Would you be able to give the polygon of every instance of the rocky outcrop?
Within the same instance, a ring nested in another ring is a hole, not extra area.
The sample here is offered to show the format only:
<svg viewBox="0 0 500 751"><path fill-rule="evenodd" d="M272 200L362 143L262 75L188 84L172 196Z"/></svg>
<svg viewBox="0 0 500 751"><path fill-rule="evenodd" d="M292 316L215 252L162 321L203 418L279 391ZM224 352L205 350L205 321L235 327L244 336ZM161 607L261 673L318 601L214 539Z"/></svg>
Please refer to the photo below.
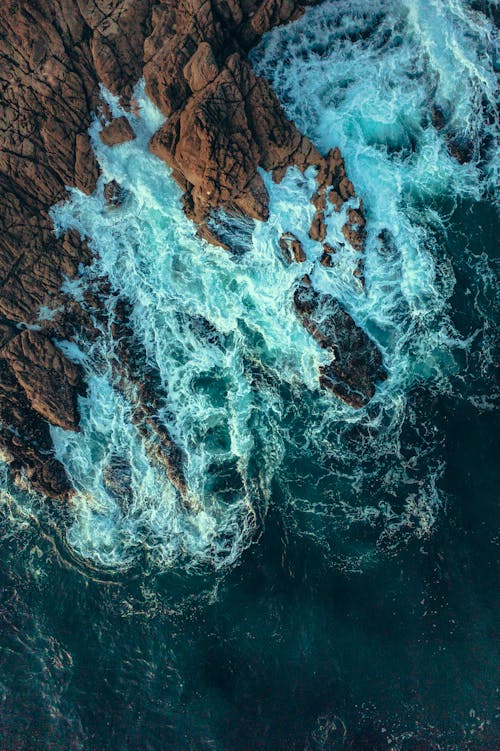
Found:
<svg viewBox="0 0 500 751"><path fill-rule="evenodd" d="M352 407L359 408L365 406L374 395L376 383L385 380L387 376L379 349L369 337L342 308L338 302L328 295L319 293L313 289L309 277L304 277L294 292L294 304L303 324L322 348L332 353L333 358L330 364L321 367L320 380L322 387L330 390Z"/></svg>
<svg viewBox="0 0 500 751"><path fill-rule="evenodd" d="M36 488L52 497L65 498L71 493L61 465L53 457L48 422L70 429L77 429L76 397L81 389L81 380L74 365L54 346L55 339L70 336L77 326L88 331L88 318L78 306L65 300L59 291L64 278L76 275L80 264L92 259L88 247L74 231L56 240L49 212L51 206L66 197L66 186L74 186L88 194L94 190L99 171L87 133L93 111L100 111L99 82L126 100L142 71L144 39L150 31L151 0L29 0L5 0L0 17L0 437L0 446L15 474L27 476ZM39 311L43 306L62 310L49 322L39 320ZM36 326L39 331L21 329Z"/></svg>
<svg viewBox="0 0 500 751"><path fill-rule="evenodd" d="M82 381L77 367L59 352L48 337L37 331L26 330L11 339L2 351L2 355L23 391L33 410L52 424L68 430L77 430L79 418L76 400L77 394L82 391Z"/></svg>
<svg viewBox="0 0 500 751"><path fill-rule="evenodd" d="M78 430L77 398L83 382L76 366L59 350L56 342L82 330L87 337L96 335L87 311L61 294L61 284L92 258L86 242L73 231L55 238L50 213L51 206L65 198L68 185L89 194L95 189L99 171L88 136L92 113L98 113L102 123L101 138L110 147L135 137L126 118L111 119L107 107L99 100L101 82L128 107L135 82L144 73L148 94L169 119L151 139L151 150L172 168L174 177L183 189L185 213L198 224L201 236L229 248L209 222L212 211L221 209L265 221L268 215L268 195L258 168L271 171L278 182L290 166L317 168L317 212L310 236L324 241L325 211L338 210L355 195L337 149L324 158L288 119L266 80L255 76L247 57L248 50L273 26L296 18L312 0L25 0L6 0L0 16L0 341L0 446L16 475L27 477L37 489L52 497L67 498L72 490L52 452L49 424ZM349 214L345 236L356 250L362 247L364 224ZM108 206L117 207L123 199L119 184L111 182L103 190ZM173 462L168 470L174 480L178 458L167 434L162 439ZM292 241L290 258L302 263L305 253ZM140 420L145 424L153 418L146 408ZM54 314L43 320L40 310L51 308Z"/></svg>
<svg viewBox="0 0 500 751"><path fill-rule="evenodd" d="M282 253L287 263L294 261L297 263L302 263L306 261L306 255L301 242L293 233L288 232L282 234L279 242Z"/></svg>
<svg viewBox="0 0 500 751"><path fill-rule="evenodd" d="M104 199L107 205L114 208L117 208L122 205L123 201L123 191L121 186L116 180L112 180L104 185L103 193Z"/></svg>
<svg viewBox="0 0 500 751"><path fill-rule="evenodd" d="M303 11L303 4L287 1L235 3L222 1L184 0L164 3L153 32L145 46L147 61L144 71L147 92L169 120L151 139L150 149L171 167L175 178L185 192L184 203L187 215L200 225L207 221L211 211L221 208L229 212L238 210L255 219L264 220L268 217L268 194L257 169L275 170L278 177L293 163L304 170L312 164L319 165L322 158L309 140L301 134L285 114L267 81L255 75L245 53L273 25L290 19Z"/></svg>

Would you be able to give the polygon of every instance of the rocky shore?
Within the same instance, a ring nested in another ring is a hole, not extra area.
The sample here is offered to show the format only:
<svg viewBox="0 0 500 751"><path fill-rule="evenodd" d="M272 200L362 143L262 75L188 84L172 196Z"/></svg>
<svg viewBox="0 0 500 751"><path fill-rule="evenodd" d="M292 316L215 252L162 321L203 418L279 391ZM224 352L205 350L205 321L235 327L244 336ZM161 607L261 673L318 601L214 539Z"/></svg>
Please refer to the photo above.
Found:
<svg viewBox="0 0 500 751"><path fill-rule="evenodd" d="M362 282L362 256L365 234L363 206L346 174L342 156L336 148L324 157L287 117L268 83L255 75L246 54L271 27L296 19L310 2L282 0L7 0L0 22L0 395L0 447L16 477L27 479L34 488L53 498L68 499L73 491L62 468L53 455L49 424L78 431L77 395L84 393L82 373L56 346L57 340L70 339L79 331L90 337L96 335L87 308L61 294L61 285L93 257L86 241L73 231L56 239L49 213L51 206L66 198L68 185L89 194L95 190L99 170L87 133L94 112L102 119L101 140L111 146L135 137L125 117L112 121L100 95L100 83L120 98L125 108L135 106L131 100L134 84L144 75L147 93L168 119L151 139L150 150L167 164L182 190L185 214L197 224L201 238L228 247L218 236L212 213L217 210L266 221L269 199L259 168L272 172L274 181L280 181L291 164L303 171L312 166L317 169L317 190L312 198L316 210L308 235L323 246L322 264L327 267L334 249L326 241L326 214L340 211L349 200L343 232L355 255L353 272ZM363 406L373 394L375 381L384 377L379 351L338 305L328 327L333 361L320 376L320 382L354 407ZM186 493L178 450L155 422L155 396L139 393L138 425L159 437L159 453L180 493ZM322 301L317 292L297 292L294 311L313 334L314 307ZM124 383L137 382L133 357L124 355L120 363ZM286 237L281 246L294 262L303 262L303 250ZM104 193L109 204L120 205L120 186L109 182ZM121 327L127 327L126 301L121 301ZM99 306L99 301L88 298L86 303Z"/></svg>

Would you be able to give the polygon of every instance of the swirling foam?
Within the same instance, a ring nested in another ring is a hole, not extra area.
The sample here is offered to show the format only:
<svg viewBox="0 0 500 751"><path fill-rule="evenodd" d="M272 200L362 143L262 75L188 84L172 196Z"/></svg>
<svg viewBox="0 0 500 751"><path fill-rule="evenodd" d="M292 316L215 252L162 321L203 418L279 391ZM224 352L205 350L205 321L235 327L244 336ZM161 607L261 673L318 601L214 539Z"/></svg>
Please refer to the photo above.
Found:
<svg viewBox="0 0 500 751"><path fill-rule="evenodd" d="M185 453L187 478L193 501L187 508L164 475L150 460L145 442L131 420L134 395L118 393L110 362L114 343L106 330L95 345L61 343L67 353L83 362L90 391L81 402L82 432L75 434L52 428L55 449L77 491L66 536L76 553L104 567L128 567L145 554L158 566L211 564L218 568L235 562L252 537L278 487L288 520L351 565L360 565L378 544L388 548L407 535L428 535L442 503L437 483L443 467L432 431L407 395L421 381L446 391L456 366L453 353L469 345L455 333L447 314L454 283L453 268L441 244L446 220L438 199L482 196L493 178L491 109L494 95L491 27L486 19L457 2L370 3L340 0L309 10L297 23L270 32L252 55L257 71L269 78L289 114L323 151L338 144L369 217L364 291L353 276L352 250L338 252L332 270L317 264L321 249L308 238L315 175L291 169L278 187L263 173L270 195L270 221L238 227L240 253L236 257L200 241L180 208L180 192L163 164L148 152L147 141L163 119L138 86L140 117L127 113L138 138L113 149L99 142L97 120L90 131L103 174L93 197L72 190L70 200L52 210L57 231L73 227L89 237L97 258L79 282L67 282L66 290L81 296L81 287L106 274L113 288L132 301L132 328L158 371L168 400L160 415ZM326 357L293 314L293 282L309 271L316 287L336 297L382 347L389 376L368 408L357 412L319 390L317 374ZM433 102L447 112L452 126L485 143L470 164L460 165L448 152L444 133L431 127L430 110ZM285 266L277 244L282 231L292 231L304 242L307 263ZM104 181L118 180L127 199L119 209L108 210L101 195ZM375 531L370 545L348 548L340 538L361 524ZM340 237L341 219L329 224L329 238ZM104 92L115 114L123 114L114 98ZM111 466L117 474L114 490L106 480ZM437 23L446 30L445 44L438 44ZM380 243L380 231L388 230L391 242ZM207 336L205 322L218 332L216 337Z"/></svg>

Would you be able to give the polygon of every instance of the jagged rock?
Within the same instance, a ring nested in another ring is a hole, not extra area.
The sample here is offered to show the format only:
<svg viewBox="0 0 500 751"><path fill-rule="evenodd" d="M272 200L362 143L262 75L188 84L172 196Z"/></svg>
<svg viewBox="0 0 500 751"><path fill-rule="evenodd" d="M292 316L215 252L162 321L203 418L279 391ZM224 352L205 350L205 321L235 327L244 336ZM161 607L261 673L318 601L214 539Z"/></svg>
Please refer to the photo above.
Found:
<svg viewBox="0 0 500 751"><path fill-rule="evenodd" d="M196 51L184 67L183 72L185 78L192 92L197 92L203 89L217 77L219 70L212 48L208 42L201 42Z"/></svg>
<svg viewBox="0 0 500 751"><path fill-rule="evenodd" d="M75 140L75 154L74 177L74 183L77 188L88 195L92 194L95 188L99 174L99 167L91 145L89 137L87 133L77 133Z"/></svg>
<svg viewBox="0 0 500 751"><path fill-rule="evenodd" d="M55 239L49 208L67 196L66 186L74 186L88 194L94 192L99 172L87 132L93 113L100 105L99 82L126 100L142 70L142 49L145 36L150 32L151 0L115 0L84 3L77 0L6 0L0 15L0 96L2 103L0 142L0 444L16 477L24 473L35 488L52 497L66 498L72 493L63 468L53 457L48 420L74 430L78 420L75 404L80 385L73 366L50 343L49 329L62 339L72 335L76 327L92 336L89 318L75 302L69 303L59 291L65 276L75 276L81 264L90 262L91 252L75 231ZM60 311L44 328L44 332L20 332L16 324L37 325L41 305Z"/></svg>
<svg viewBox="0 0 500 751"><path fill-rule="evenodd" d="M82 382L78 368L61 353L45 335L35 331L25 330L11 340L1 353L10 367L17 381L23 390L32 409L52 424L68 430L78 429L79 416L77 406L77 394L82 391Z"/></svg>
<svg viewBox="0 0 500 751"><path fill-rule="evenodd" d="M340 195L333 189L328 192L328 198L329 202L333 205L336 212L340 212L343 205L344 201Z"/></svg>
<svg viewBox="0 0 500 751"><path fill-rule="evenodd" d="M347 222L343 225L342 230L344 236L354 249L360 252L364 249L364 247L366 236L365 227L366 223L361 205L359 209L349 208L347 212Z"/></svg>
<svg viewBox="0 0 500 751"><path fill-rule="evenodd" d="M294 294L294 304L303 324L323 349L331 351L334 358L330 364L320 367L320 383L323 388L330 390L352 407L359 408L367 404L374 394L377 382L385 380L387 376L383 366L382 356L378 348L365 332L357 326L351 316L343 310L337 301L325 294L319 293L312 288L310 281L302 280Z"/></svg>
<svg viewBox="0 0 500 751"><path fill-rule="evenodd" d="M123 193L122 189L120 185L116 180L112 180L104 185L103 195L107 205L114 207L118 207L122 204L123 200Z"/></svg>
<svg viewBox="0 0 500 751"><path fill-rule="evenodd" d="M198 223L204 222L212 209L237 207L255 219L265 220L268 215L268 195L256 169L274 170L274 176L293 163L303 170L311 164L319 164L321 157L309 140L301 135L292 122L287 119L276 97L265 80L256 76L238 43L248 39L248 34L257 41L259 29L268 28L268 23L280 22L291 17L297 8L294 2L271 2L257 7L256 3L246 3L240 8L237 3L215 3L217 14L222 14L226 24L220 24L213 4L197 0L175 4L169 2L161 12L155 30L146 43L147 64L144 69L147 93L169 119L151 139L150 150L172 168L174 177L189 195L190 216Z"/></svg>
<svg viewBox="0 0 500 751"><path fill-rule="evenodd" d="M265 221L269 218L269 196L263 180L260 174L256 173L246 186L242 194L234 199L234 203L238 209L251 218L258 220Z"/></svg>
<svg viewBox="0 0 500 751"><path fill-rule="evenodd" d="M325 215L324 211L317 210L314 215L309 231L310 238L314 240L319 242L323 242L326 238L327 230L325 220Z"/></svg>
<svg viewBox="0 0 500 751"><path fill-rule="evenodd" d="M333 266L332 257L331 259L331 254L326 252L323 252L322 256L320 258L320 264L325 267L329 268Z"/></svg>
<svg viewBox="0 0 500 751"><path fill-rule="evenodd" d="M347 177L343 177L340 181L338 187L338 191L342 199L346 201L355 196L355 192L354 187L351 181Z"/></svg>
<svg viewBox="0 0 500 751"><path fill-rule="evenodd" d="M285 259L288 263L292 263L292 259L297 263L302 263L306 261L306 255L301 242L293 233L288 232L282 234L279 244Z"/></svg>
<svg viewBox="0 0 500 751"><path fill-rule="evenodd" d="M128 120L125 116L122 116L114 119L99 132L99 137L104 144L108 146L115 146L135 139L135 134Z"/></svg>
<svg viewBox="0 0 500 751"><path fill-rule="evenodd" d="M87 336L96 336L90 316L59 292L64 278L77 275L80 264L91 261L90 249L75 232L55 238L49 211L54 204L66 198L66 186L74 186L90 195L95 189L99 171L87 133L93 112L101 112L101 121L110 117L100 98L100 83L120 98L125 107L135 108L130 99L135 82L144 74L148 94L169 119L151 141L151 150L167 163L185 194L185 213L199 225L199 234L228 247L209 222L212 210L240 211L260 221L268 217L268 194L257 169L271 170L278 180L292 164L303 170L314 164L322 181L322 207L325 193L336 208L355 194L337 149L324 158L287 118L266 80L255 76L245 54L271 26L296 18L314 0L174 0L36 0L8 0L0 19L0 87L2 102L2 127L0 131L0 410L0 445L7 453L15 474L24 470L34 486L52 497L65 498L72 493L62 467L53 459L47 419L72 430L77 428L76 396L81 386L77 368L63 357L50 340L51 336L65 338L80 330ZM126 118L120 118L103 127L101 138L108 144L122 143L134 136ZM18 325L36 326L41 305L62 310L39 332L19 330ZM105 188L106 199L115 206L120 199L118 187L110 183ZM99 309L100 300L87 291L87 302ZM303 258L297 247L292 251L297 261Z"/></svg>

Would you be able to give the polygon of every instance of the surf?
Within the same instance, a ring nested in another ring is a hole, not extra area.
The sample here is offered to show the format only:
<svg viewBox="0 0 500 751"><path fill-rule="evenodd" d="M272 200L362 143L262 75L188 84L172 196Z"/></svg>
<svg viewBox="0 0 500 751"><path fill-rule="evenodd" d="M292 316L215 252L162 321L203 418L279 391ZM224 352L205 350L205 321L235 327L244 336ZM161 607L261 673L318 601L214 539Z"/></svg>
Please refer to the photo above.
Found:
<svg viewBox="0 0 500 751"><path fill-rule="evenodd" d="M234 565L258 534L270 503L279 495L284 517L349 567L365 566L382 546L387 551L407 538L429 535L445 502L438 489L444 461L412 394L423 382L446 394L459 367L457 355L470 345L454 327L448 310L455 283L453 265L445 249L448 204L488 198L498 167L494 145L498 136L491 115L495 97L493 31L488 18L458 2L370 3L340 1L309 9L299 21L268 33L251 55L255 70L269 79L289 115L323 153L338 145L368 216L364 289L352 273L352 251L347 246L334 255L331 269L319 265L320 249L307 235L313 212L314 173L290 169L279 186L263 173L270 197L270 220L231 226L239 241L234 255L201 241L181 210L180 192L165 166L148 152L148 140L164 119L137 84L137 114L122 111L116 98L102 91L114 115L128 116L137 139L113 148L101 144L97 117L89 132L103 175L90 198L75 190L51 211L56 233L72 227L88 238L96 259L76 280L66 282L64 291L77 297L106 277L113 292L131 304L130 326L158 377L162 395L158 416L182 452L190 501L187 505L152 457L149 444L132 419L137 393L119 389L113 367L112 304L97 341L59 342L60 347L83 366L89 393L80 400L81 433L51 428L55 451L76 491L65 527L67 543L77 556L108 569L127 569L146 556L153 567L223 568ZM339 301L382 350L388 377L367 407L356 411L319 389L318 371L328 359L294 314L293 291L301 275L309 273L316 288ZM307 258L304 264L285 264L277 241L285 230L301 239ZM102 197L105 182L119 182L125 199L120 207L109 208ZM452 153L450 139L480 144L462 165ZM371 530L368 544L345 545L340 538L361 525ZM341 239L341 217L330 221L327 239ZM446 43L439 44L438 33L444 26ZM437 111L447 123L436 128Z"/></svg>

